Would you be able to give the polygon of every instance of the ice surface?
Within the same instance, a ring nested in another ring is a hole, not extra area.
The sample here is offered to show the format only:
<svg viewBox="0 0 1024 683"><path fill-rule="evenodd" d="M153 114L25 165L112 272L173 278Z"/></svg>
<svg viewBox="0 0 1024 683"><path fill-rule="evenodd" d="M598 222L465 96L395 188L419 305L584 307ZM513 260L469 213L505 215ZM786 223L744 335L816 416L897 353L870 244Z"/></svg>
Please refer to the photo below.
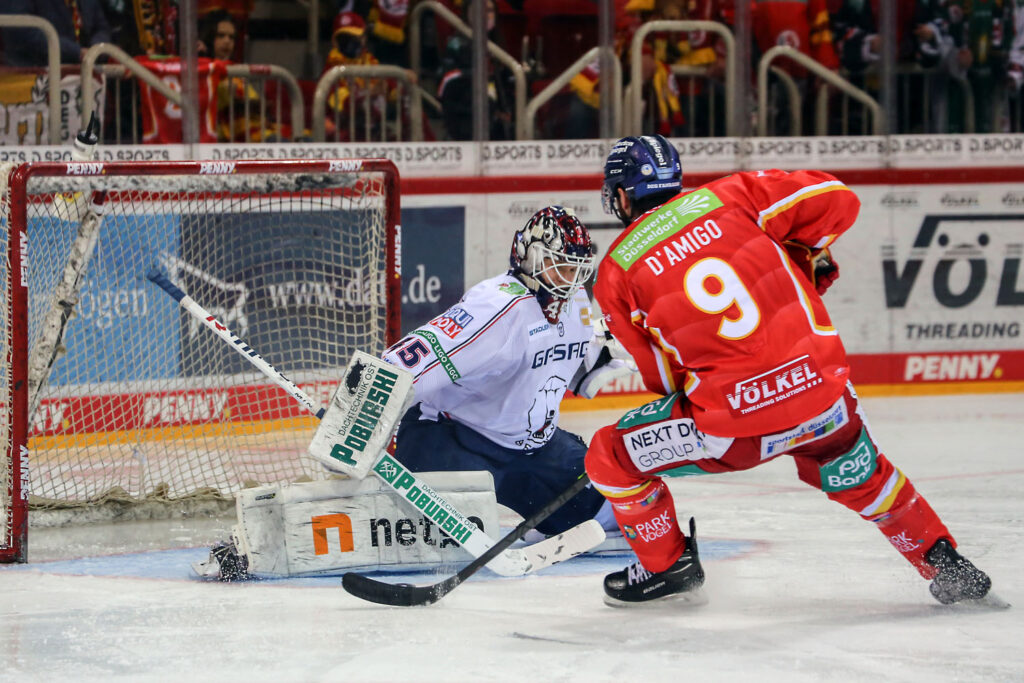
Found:
<svg viewBox="0 0 1024 683"><path fill-rule="evenodd" d="M231 519L182 520L32 531L29 566L0 568L0 680L23 681L651 681L928 681L1024 681L1024 594L1020 579L1024 555L1024 394L863 399L871 425L885 452L917 485L959 540L961 551L992 576L996 592L1016 607L1003 611L954 610L934 603L924 582L873 527L797 480L792 462L782 458L747 473L669 480L680 516L695 515L706 547L708 605L687 610L668 604L646 609L613 609L602 604L601 575L628 562L628 558L576 560L524 579L499 579L486 571L429 608L385 608L346 595L335 580L233 584L205 583L187 578L189 562L205 554L205 546L226 535ZM563 425L587 437L618 413L566 413ZM411 577L418 582L435 582L450 569Z"/></svg>

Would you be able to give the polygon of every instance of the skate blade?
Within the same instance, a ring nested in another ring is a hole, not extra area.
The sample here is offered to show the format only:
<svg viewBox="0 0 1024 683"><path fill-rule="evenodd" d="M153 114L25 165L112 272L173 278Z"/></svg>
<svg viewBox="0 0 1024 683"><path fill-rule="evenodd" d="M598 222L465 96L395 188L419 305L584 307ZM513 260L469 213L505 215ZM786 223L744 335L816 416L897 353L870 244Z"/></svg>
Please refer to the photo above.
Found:
<svg viewBox="0 0 1024 683"><path fill-rule="evenodd" d="M954 609L971 610L1001 610L1010 608L1011 604L1001 598L990 590L987 595L982 598L975 600L962 600L947 606Z"/></svg>
<svg viewBox="0 0 1024 683"><path fill-rule="evenodd" d="M191 568L198 578L205 580L219 580L219 565L214 559L208 559L204 561L200 561L191 563Z"/></svg>
<svg viewBox="0 0 1024 683"><path fill-rule="evenodd" d="M669 604L675 607L682 607L686 608L702 606L708 603L709 599L702 586L693 590L680 593L675 593L656 599L641 601L625 601L614 598L606 594L603 599L606 605L617 608L654 608Z"/></svg>

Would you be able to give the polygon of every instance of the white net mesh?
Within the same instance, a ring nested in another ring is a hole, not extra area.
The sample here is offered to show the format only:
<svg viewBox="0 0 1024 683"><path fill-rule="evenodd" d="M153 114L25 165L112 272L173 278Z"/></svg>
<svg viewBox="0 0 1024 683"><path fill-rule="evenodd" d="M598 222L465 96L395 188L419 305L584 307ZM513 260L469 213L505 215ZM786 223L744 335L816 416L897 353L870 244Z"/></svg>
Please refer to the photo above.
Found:
<svg viewBox="0 0 1024 683"><path fill-rule="evenodd" d="M174 300L144 277L153 265L314 398L326 403L352 350L380 353L386 342L387 237L385 184L382 173L314 174L294 174L59 177L28 180L29 304L30 503L34 508L88 504L110 499L174 499L200 495L227 496L248 484L324 477L322 469L305 454L316 420L223 341L182 312ZM98 222L88 220L89 205L105 192L105 210ZM5 350L10 351L9 315L5 315Z"/></svg>

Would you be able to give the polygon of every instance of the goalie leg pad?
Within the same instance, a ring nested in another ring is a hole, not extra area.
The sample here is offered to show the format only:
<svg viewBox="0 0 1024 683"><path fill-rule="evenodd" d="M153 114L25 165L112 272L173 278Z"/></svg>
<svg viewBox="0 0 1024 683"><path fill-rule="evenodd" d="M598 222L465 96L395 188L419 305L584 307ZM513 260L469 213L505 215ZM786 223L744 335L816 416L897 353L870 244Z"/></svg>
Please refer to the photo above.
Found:
<svg viewBox="0 0 1024 683"><path fill-rule="evenodd" d="M467 561L473 558L424 514L415 514L384 485L375 478L361 480L331 480L299 484L266 486L242 491L236 497L238 524L233 532L240 552L247 562L249 575L259 578L331 575L357 569L415 570L433 568L440 564ZM498 533L498 514L492 478L485 472L448 472L417 475L491 535Z"/></svg>

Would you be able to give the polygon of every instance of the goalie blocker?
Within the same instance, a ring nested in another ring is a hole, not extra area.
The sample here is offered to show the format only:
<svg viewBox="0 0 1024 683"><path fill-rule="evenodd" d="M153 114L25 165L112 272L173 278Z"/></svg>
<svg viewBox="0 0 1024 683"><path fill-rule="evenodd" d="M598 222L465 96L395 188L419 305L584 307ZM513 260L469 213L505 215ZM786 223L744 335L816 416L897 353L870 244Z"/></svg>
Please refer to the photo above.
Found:
<svg viewBox="0 0 1024 683"><path fill-rule="evenodd" d="M315 482L266 486L243 490L236 495L237 523L233 529L232 542L244 572L230 573L226 565L222 574L219 546L215 547L207 561L194 564L193 569L204 578L231 580L242 578L280 578L340 574L352 570L418 570L435 568L440 565L473 560L473 556L448 535L425 514L418 514L399 501L377 477L363 480L335 479ZM499 531L498 512L492 476L487 472L439 472L418 474L483 530L493 534Z"/></svg>
<svg viewBox="0 0 1024 683"><path fill-rule="evenodd" d="M357 479L363 479L389 446L394 430L413 398L412 375L367 353L356 350L336 391L322 417L308 449L311 455L329 469Z"/></svg>

